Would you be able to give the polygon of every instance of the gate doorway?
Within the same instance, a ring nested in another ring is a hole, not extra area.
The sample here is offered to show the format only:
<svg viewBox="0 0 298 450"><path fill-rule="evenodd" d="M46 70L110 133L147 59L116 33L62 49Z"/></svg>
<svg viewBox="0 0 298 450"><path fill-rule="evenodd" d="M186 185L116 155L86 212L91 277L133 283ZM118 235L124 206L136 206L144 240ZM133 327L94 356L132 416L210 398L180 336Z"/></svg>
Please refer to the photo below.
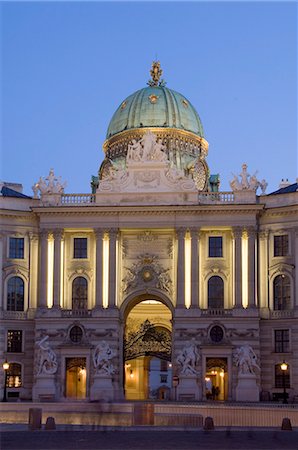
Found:
<svg viewBox="0 0 298 450"><path fill-rule="evenodd" d="M124 387L126 400L146 400L151 399L162 400L166 400L170 399L170 395L172 382L172 374L171 353L172 347L171 324L171 313L167 307L160 302L155 300L147 300L140 303L132 309L128 316L126 321L124 345Z"/></svg>
<svg viewBox="0 0 298 450"><path fill-rule="evenodd" d="M66 397L72 399L77 400L86 398L86 358L66 358Z"/></svg>
<svg viewBox="0 0 298 450"><path fill-rule="evenodd" d="M207 400L224 401L228 399L228 379L227 362L227 358L206 358L206 363L205 386L205 395Z"/></svg>

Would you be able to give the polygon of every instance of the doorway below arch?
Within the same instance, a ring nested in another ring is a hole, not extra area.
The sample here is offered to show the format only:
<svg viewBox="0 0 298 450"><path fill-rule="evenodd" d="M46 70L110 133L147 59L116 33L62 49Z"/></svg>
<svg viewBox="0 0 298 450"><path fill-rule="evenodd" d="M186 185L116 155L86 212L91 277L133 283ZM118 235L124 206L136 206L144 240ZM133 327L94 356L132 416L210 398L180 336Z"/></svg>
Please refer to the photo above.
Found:
<svg viewBox="0 0 298 450"><path fill-rule="evenodd" d="M129 313L126 320L124 346L124 388L126 400L144 400L151 399L168 400L170 397L170 393L172 382L172 371L171 354L172 350L171 321L172 316L170 310L158 300L145 300L137 304Z"/></svg>
<svg viewBox="0 0 298 450"><path fill-rule="evenodd" d="M224 401L228 399L228 379L227 362L227 358L207 358L206 361L205 386L205 395L207 400Z"/></svg>

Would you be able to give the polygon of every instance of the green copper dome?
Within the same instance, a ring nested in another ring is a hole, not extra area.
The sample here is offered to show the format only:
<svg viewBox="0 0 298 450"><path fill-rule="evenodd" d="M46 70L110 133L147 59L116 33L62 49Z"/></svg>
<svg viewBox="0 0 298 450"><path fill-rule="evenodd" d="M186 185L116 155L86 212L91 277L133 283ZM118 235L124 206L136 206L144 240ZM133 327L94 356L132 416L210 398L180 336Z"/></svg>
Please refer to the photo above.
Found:
<svg viewBox="0 0 298 450"><path fill-rule="evenodd" d="M202 124L199 116L192 104L181 94L173 90L161 85L158 86L154 85L143 88L137 91L125 99L118 108L111 119L107 132L107 139L122 131L145 127L161 127L179 129L194 133L201 137L204 137Z"/></svg>

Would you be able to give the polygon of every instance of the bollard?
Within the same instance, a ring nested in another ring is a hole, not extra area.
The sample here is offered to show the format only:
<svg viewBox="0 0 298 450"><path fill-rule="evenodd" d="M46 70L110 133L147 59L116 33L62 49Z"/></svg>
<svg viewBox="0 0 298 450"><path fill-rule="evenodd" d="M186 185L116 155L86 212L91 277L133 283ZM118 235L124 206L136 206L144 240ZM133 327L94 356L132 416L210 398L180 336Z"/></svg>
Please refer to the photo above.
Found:
<svg viewBox="0 0 298 450"><path fill-rule="evenodd" d="M214 430L214 422L212 417L206 417L204 423L204 430Z"/></svg>
<svg viewBox="0 0 298 450"><path fill-rule="evenodd" d="M42 419L42 409L40 408L29 408L29 421L28 426L31 431L38 429L41 429Z"/></svg>
<svg viewBox="0 0 298 450"><path fill-rule="evenodd" d="M291 422L289 418L283 418L282 423L281 430L290 431L292 431L292 427Z"/></svg>
<svg viewBox="0 0 298 450"><path fill-rule="evenodd" d="M45 430L54 430L56 429L55 418L53 417L49 417L46 419Z"/></svg>

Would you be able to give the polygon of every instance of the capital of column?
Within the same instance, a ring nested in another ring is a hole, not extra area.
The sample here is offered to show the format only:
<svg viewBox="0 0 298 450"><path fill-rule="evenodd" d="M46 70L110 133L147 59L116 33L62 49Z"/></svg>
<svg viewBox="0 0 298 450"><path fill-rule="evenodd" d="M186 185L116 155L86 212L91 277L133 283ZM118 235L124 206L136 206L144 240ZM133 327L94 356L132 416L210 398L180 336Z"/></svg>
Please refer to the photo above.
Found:
<svg viewBox="0 0 298 450"><path fill-rule="evenodd" d="M180 227L176 229L176 235L179 241L180 240L181 240L185 238L186 231L186 227Z"/></svg>
<svg viewBox="0 0 298 450"><path fill-rule="evenodd" d="M45 240L47 240L49 237L49 232L50 234L49 230L45 229L41 229L39 232L39 236L42 241Z"/></svg>
<svg viewBox="0 0 298 450"><path fill-rule="evenodd" d="M64 230L62 229L54 229L53 232L53 236L55 240L59 240L61 241L64 237Z"/></svg>
<svg viewBox="0 0 298 450"><path fill-rule="evenodd" d="M195 239L199 240L201 236L201 231L199 227L190 227L189 230L191 238L197 238Z"/></svg>
<svg viewBox="0 0 298 450"><path fill-rule="evenodd" d="M233 239L241 239L243 234L243 228L239 226L235 227L233 227L232 230L232 235Z"/></svg>
<svg viewBox="0 0 298 450"><path fill-rule="evenodd" d="M117 228L112 228L105 230L108 235L110 240L116 240L118 236L119 229Z"/></svg>
<svg viewBox="0 0 298 450"><path fill-rule="evenodd" d="M28 235L30 242L37 242L39 237L38 233L30 232L29 231Z"/></svg>
<svg viewBox="0 0 298 450"><path fill-rule="evenodd" d="M259 235L260 240L268 240L268 239L270 232L269 230L262 230L258 232L258 237Z"/></svg>
<svg viewBox="0 0 298 450"><path fill-rule="evenodd" d="M246 227L245 230L247 234L248 239L254 239L256 236L256 231L255 227L251 226L253 227Z"/></svg>
<svg viewBox="0 0 298 450"><path fill-rule="evenodd" d="M100 240L104 239L104 235L108 231L103 228L96 228L95 230L94 228L94 233L96 240Z"/></svg>

